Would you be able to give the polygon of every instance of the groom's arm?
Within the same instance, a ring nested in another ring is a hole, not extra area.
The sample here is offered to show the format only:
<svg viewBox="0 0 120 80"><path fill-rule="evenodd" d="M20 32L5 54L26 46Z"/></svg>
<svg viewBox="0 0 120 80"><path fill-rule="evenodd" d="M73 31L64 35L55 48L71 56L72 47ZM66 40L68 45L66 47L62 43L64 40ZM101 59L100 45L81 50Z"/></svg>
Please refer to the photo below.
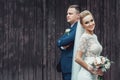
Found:
<svg viewBox="0 0 120 80"><path fill-rule="evenodd" d="M64 48L68 48L71 44L72 43L74 42L75 34L75 30L72 31L68 34L70 35L66 34L65 34L59 38L57 42L57 46L64 49Z"/></svg>

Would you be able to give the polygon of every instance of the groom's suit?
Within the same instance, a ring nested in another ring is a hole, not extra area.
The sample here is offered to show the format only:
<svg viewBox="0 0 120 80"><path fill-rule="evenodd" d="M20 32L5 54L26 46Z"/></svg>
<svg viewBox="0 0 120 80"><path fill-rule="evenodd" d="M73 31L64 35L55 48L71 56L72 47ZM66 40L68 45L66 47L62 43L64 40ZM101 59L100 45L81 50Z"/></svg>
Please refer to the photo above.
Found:
<svg viewBox="0 0 120 80"><path fill-rule="evenodd" d="M67 77L69 77L70 80L71 78L72 64L73 51L74 45L75 36L77 24L77 21L74 25L69 28L70 29L69 33L67 33L63 35L59 38L57 42L57 46L59 47L61 51L61 55L60 59L61 67L62 74L64 77L64 74L68 74L67 73L71 75ZM61 49L62 46L67 46L68 45L70 46L66 49ZM68 80L68 78L66 79L62 78L65 80Z"/></svg>

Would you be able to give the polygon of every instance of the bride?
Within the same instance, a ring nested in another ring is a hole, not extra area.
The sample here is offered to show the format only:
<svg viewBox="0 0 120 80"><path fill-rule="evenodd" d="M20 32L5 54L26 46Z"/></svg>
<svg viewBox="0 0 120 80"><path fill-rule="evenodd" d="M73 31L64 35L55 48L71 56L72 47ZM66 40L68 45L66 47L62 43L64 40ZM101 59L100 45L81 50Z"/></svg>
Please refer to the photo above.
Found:
<svg viewBox="0 0 120 80"><path fill-rule="evenodd" d="M92 60L93 62L95 58L94 57L100 56L101 50L102 52L102 47L99 42L96 35L94 33L95 24L93 16L91 12L87 10L86 10L80 13L80 22L77 27L76 35L75 39L74 52L73 57L72 72L72 79L70 80L97 80L97 76L99 75L103 75L103 73L101 69L96 69L98 70L94 69L90 64ZM81 27L82 26L84 27Z"/></svg>

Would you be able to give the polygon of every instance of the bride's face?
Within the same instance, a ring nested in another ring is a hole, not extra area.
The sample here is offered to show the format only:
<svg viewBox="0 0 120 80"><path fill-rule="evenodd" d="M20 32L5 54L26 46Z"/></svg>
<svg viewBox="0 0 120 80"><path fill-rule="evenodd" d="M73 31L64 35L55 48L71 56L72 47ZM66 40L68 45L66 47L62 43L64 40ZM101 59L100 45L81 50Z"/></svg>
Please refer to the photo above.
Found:
<svg viewBox="0 0 120 80"><path fill-rule="evenodd" d="M95 23L92 15L88 15L84 17L82 21L82 24L85 29L85 30L89 31L93 31L95 27Z"/></svg>

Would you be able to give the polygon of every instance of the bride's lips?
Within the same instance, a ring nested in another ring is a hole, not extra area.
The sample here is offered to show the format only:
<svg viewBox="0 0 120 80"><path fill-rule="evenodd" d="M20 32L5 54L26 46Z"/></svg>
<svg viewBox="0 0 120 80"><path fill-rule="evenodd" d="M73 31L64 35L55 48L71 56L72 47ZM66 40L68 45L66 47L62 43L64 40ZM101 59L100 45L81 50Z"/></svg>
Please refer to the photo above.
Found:
<svg viewBox="0 0 120 80"><path fill-rule="evenodd" d="M96 25L93 25L89 27L89 29L94 30L95 26Z"/></svg>

